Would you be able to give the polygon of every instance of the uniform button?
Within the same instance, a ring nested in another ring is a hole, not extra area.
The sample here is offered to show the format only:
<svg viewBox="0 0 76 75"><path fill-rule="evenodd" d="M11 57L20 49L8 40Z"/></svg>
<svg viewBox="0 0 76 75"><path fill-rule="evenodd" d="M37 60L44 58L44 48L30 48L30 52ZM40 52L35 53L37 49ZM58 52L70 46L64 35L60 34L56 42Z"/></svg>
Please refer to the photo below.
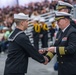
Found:
<svg viewBox="0 0 76 75"><path fill-rule="evenodd" d="M60 63L63 64L63 62Z"/></svg>
<svg viewBox="0 0 76 75"><path fill-rule="evenodd" d="M67 52L67 50L64 51Z"/></svg>
<svg viewBox="0 0 76 75"><path fill-rule="evenodd" d="M60 57L62 57L61 55Z"/></svg>

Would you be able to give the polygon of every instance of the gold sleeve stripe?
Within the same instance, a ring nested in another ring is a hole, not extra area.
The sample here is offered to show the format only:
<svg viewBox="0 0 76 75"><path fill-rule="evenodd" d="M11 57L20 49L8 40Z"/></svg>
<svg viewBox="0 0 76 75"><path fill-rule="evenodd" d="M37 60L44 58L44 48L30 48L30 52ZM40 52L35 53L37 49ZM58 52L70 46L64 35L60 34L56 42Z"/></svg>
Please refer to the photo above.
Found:
<svg viewBox="0 0 76 75"><path fill-rule="evenodd" d="M55 9L59 10L64 8L68 8L65 6L59 6Z"/></svg>
<svg viewBox="0 0 76 75"><path fill-rule="evenodd" d="M65 55L65 52L64 47L59 47L59 52L61 55Z"/></svg>
<svg viewBox="0 0 76 75"><path fill-rule="evenodd" d="M52 59L54 55L52 54L54 53L48 52L46 55L50 57L50 59Z"/></svg>

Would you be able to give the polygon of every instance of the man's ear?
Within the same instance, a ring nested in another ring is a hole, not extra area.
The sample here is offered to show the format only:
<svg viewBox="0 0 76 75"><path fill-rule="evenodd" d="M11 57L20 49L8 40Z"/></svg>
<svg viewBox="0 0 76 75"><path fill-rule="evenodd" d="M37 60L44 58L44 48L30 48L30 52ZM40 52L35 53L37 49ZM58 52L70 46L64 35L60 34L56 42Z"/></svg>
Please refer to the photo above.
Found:
<svg viewBox="0 0 76 75"><path fill-rule="evenodd" d="M23 25L23 21L21 21L21 25Z"/></svg>

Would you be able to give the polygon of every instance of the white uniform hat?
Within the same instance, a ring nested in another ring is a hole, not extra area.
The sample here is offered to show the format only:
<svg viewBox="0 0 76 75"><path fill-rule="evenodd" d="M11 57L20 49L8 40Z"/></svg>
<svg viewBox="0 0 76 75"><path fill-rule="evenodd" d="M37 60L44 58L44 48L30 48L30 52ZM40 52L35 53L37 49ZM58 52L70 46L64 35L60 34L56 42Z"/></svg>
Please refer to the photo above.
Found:
<svg viewBox="0 0 76 75"><path fill-rule="evenodd" d="M49 19L49 22L54 22L55 21L55 17L53 17Z"/></svg>
<svg viewBox="0 0 76 75"><path fill-rule="evenodd" d="M45 22L45 20L46 19L42 18L38 21L43 22Z"/></svg>
<svg viewBox="0 0 76 75"><path fill-rule="evenodd" d="M71 17L71 14L64 12L56 12L55 15L58 16L67 16Z"/></svg>
<svg viewBox="0 0 76 75"><path fill-rule="evenodd" d="M74 6L69 3L61 1L58 1L57 10L65 8L72 9L73 7Z"/></svg>
<svg viewBox="0 0 76 75"><path fill-rule="evenodd" d="M59 20L59 19L67 17L68 18L72 17L71 16L71 14L64 12L56 12L55 15L56 13L55 18L55 20Z"/></svg>
<svg viewBox="0 0 76 75"><path fill-rule="evenodd" d="M14 19L19 19L28 20L29 19L28 15L23 14L25 13L20 13L18 14L14 14Z"/></svg>
<svg viewBox="0 0 76 75"><path fill-rule="evenodd" d="M36 17L32 20L35 21L39 21L40 18L38 17Z"/></svg>

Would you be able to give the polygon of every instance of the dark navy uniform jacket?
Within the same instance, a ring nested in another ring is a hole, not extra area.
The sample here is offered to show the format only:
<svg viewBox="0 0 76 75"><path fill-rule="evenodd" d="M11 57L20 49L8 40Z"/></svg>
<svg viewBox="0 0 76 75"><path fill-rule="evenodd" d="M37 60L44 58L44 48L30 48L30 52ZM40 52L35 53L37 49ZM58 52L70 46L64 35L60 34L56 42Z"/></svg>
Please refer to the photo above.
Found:
<svg viewBox="0 0 76 75"><path fill-rule="evenodd" d="M61 36L60 38L58 34L55 42L56 50L58 65L58 75L71 75L76 74L76 28L74 28L71 24L64 32L62 35L62 38Z"/></svg>
<svg viewBox="0 0 76 75"><path fill-rule="evenodd" d="M8 41L9 41L8 54L6 61L4 73L6 74L11 73L26 73L27 71L28 62L28 58L29 56L36 60L37 61L41 63L44 63L45 61L44 57L40 54L38 52L31 44L29 40L29 39L24 32L19 29L16 28L12 33L9 38ZM33 65L35 64L30 64Z"/></svg>
<svg viewBox="0 0 76 75"><path fill-rule="evenodd" d="M76 28L76 24L74 20L71 19L70 24L74 27Z"/></svg>

